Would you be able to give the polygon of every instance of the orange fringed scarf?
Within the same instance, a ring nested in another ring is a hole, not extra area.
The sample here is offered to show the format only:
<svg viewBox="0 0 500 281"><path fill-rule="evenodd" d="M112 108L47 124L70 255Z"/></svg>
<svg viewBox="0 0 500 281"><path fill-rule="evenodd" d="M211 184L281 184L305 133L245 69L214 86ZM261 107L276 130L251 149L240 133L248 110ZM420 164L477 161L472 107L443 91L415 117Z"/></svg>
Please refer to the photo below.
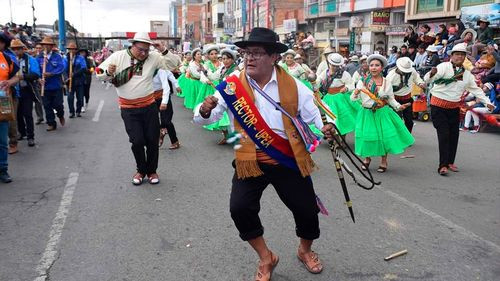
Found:
<svg viewBox="0 0 500 281"><path fill-rule="evenodd" d="M262 171L259 167L257 160L256 145L246 134L238 122L234 120L235 130L241 133L243 137L240 142L242 147L235 151L236 172L239 179L243 179L253 177L257 177L263 175ZM303 177L309 176L316 168L316 166L305 146L297 130L290 119L286 116L282 115L283 124L298 167ZM298 93L297 86L294 79L281 68L277 66L276 70L280 100L280 104L291 116L296 116L298 111ZM239 79L252 100L255 101L255 97L252 89L248 82L244 70L240 74Z"/></svg>

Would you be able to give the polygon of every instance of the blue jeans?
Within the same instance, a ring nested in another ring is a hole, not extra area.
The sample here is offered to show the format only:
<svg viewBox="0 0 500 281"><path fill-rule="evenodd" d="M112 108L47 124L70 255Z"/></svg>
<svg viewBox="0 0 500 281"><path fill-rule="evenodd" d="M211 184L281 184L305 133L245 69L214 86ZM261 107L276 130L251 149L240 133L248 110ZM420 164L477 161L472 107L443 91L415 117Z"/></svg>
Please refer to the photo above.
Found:
<svg viewBox="0 0 500 281"><path fill-rule="evenodd" d="M56 90L45 90L44 95L42 98L45 111L46 115L47 124L56 127L57 125L55 119L55 115L53 110L55 109L59 118L64 117L63 94L62 89L58 89Z"/></svg>
<svg viewBox="0 0 500 281"><path fill-rule="evenodd" d="M85 85L81 84L83 85L76 85L72 87L72 91L68 93L67 102L68 100L69 110L70 114L75 114L75 94L76 96L76 112L77 114L81 112L81 109L83 106L84 99Z"/></svg>
<svg viewBox="0 0 500 281"><path fill-rule="evenodd" d="M0 171L7 171L8 169L8 146L9 140L8 136L9 126L9 122L7 121L3 121L1 122L0 123Z"/></svg>

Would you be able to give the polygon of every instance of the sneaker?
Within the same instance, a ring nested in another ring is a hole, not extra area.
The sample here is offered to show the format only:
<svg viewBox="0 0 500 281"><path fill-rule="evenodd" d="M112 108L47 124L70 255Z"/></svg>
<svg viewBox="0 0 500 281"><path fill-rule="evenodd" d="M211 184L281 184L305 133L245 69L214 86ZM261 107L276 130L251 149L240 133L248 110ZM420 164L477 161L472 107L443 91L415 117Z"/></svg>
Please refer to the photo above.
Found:
<svg viewBox="0 0 500 281"><path fill-rule="evenodd" d="M458 129L461 131L466 131L464 132L469 131L469 129L465 127L462 127Z"/></svg>
<svg viewBox="0 0 500 281"><path fill-rule="evenodd" d="M55 131L56 130L56 126L53 126L49 125L46 130L47 131L51 132L49 131Z"/></svg>
<svg viewBox="0 0 500 281"><path fill-rule="evenodd" d="M148 179L149 183L155 185L153 184L158 184L160 182L159 177L157 173L153 173L153 174L148 175Z"/></svg>
<svg viewBox="0 0 500 281"><path fill-rule="evenodd" d="M144 179L144 175L140 173L136 173L133 178L132 181L133 184L137 186L142 184Z"/></svg>
<svg viewBox="0 0 500 281"><path fill-rule="evenodd" d="M22 136L22 135L18 137L18 141L21 141L25 139L26 137L27 136Z"/></svg>
<svg viewBox="0 0 500 281"><path fill-rule="evenodd" d="M28 146L30 147L34 147L35 146L35 142L34 139L28 139Z"/></svg>
<svg viewBox="0 0 500 281"><path fill-rule="evenodd" d="M75 114L70 114L69 118L75 118Z"/></svg>
<svg viewBox="0 0 500 281"><path fill-rule="evenodd" d="M38 125L42 124L44 121L44 119L38 119L36 123L34 124Z"/></svg>
<svg viewBox="0 0 500 281"><path fill-rule="evenodd" d="M79 113L78 112L77 117L81 117L83 116Z"/></svg>
<svg viewBox="0 0 500 281"><path fill-rule="evenodd" d="M473 130L468 131L472 134L478 133L479 131L479 126L474 126Z"/></svg>
<svg viewBox="0 0 500 281"><path fill-rule="evenodd" d="M0 174L0 181L4 183L8 183L12 182L12 178L10 176L7 171L1 171Z"/></svg>
<svg viewBox="0 0 500 281"><path fill-rule="evenodd" d="M81 113L85 113L86 112L86 108L84 105L81 109Z"/></svg>

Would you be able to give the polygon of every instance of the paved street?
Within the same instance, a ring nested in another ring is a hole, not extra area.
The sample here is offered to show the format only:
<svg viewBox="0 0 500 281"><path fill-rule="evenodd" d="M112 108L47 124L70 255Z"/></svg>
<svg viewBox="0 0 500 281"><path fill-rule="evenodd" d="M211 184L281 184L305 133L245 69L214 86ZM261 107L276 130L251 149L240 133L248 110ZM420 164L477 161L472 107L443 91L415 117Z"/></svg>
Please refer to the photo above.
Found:
<svg viewBox="0 0 500 281"><path fill-rule="evenodd" d="M0 280L16 281L49 280L57 281L154 280L190 281L213 280L253 280L257 257L239 238L228 211L233 152L231 147L215 145L220 136L191 124L191 113L182 107L180 98L174 97L174 120L182 146L178 151L168 151L168 138L160 153L159 173L162 180L161 185L133 187L130 181L135 167L116 100L115 90L94 81L90 107L83 118L67 119L67 125L47 134L44 125L37 126L37 148L28 148L26 141L20 142L20 153L9 157L10 171L15 182L0 186ZM316 190L331 214L320 218L322 235L314 247L322 259L325 269L321 275L310 275L295 257L297 244L292 215L281 202L270 185L263 196L261 216L270 248L280 255L281 261L273 276L273 281L332 280L482 280L489 281L498 280L500 273L500 204L499 133L461 134L457 163L462 171L444 178L437 174L437 140L432 124L417 122L414 132L416 143L408 152L417 156L413 159L402 159L398 156L390 156L388 173L375 176L382 181L382 186L371 191L362 190L348 179L356 220L354 225L350 219L328 149L324 145L313 156L321 168L313 177ZM408 254L388 262L383 257L407 248ZM379 159L375 159L371 167L376 167ZM101 103L103 112L97 112Z"/></svg>

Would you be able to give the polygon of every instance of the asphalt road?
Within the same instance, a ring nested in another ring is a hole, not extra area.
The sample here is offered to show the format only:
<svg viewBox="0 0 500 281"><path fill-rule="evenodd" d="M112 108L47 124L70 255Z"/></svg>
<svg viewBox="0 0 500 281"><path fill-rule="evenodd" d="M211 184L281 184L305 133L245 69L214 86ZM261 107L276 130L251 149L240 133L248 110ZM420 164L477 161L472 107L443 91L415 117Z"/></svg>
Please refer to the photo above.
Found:
<svg viewBox="0 0 500 281"><path fill-rule="evenodd" d="M94 83L90 107L82 118L68 119L66 126L50 133L46 132L44 125L37 126L35 148L29 148L25 142L20 142L20 152L8 158L14 183L0 186L0 280L17 281L46 280L69 281L159 280L186 281L213 280L252 280L258 258L238 236L228 211L228 205L233 154L231 147L215 145L220 136L191 124L191 113L183 108L180 98L174 97L175 114L174 120L182 146L177 152L161 148L159 169L161 185L133 187L129 181L135 170L133 158L118 108L114 89L106 89L99 83ZM355 225L350 219L328 149L324 145L313 156L321 168L313 177L316 190L331 214L320 218L322 235L313 248L319 253L326 269L319 275L308 274L295 256L298 243L291 214L281 202L271 186L266 190L262 200L261 218L265 227L265 236L271 248L282 258L273 277L273 281L330 280L484 280L491 281L500 279L500 170L499 133L461 134L457 163L462 171L443 178L437 174L437 139L430 123L417 122L414 132L417 143L407 151L417 157L406 159L390 156L388 173L375 175L382 183L381 187L370 191L361 190L348 180L356 218ZM383 257L407 248L408 254L388 262ZM101 103L102 112L96 114Z"/></svg>

